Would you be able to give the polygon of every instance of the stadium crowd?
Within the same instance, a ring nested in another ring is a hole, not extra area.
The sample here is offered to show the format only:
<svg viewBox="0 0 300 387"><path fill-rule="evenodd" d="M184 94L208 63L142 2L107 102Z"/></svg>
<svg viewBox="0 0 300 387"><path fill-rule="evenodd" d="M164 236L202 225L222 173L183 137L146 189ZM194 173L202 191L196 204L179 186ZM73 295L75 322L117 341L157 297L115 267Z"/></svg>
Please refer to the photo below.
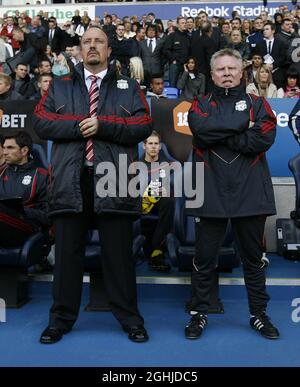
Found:
<svg viewBox="0 0 300 387"><path fill-rule="evenodd" d="M72 19L59 26L54 17L49 17L47 12L40 11L38 16L30 18L26 12L16 11L15 16L4 16L0 21L0 100L38 99L46 92L52 77L65 76L73 72L75 66L82 61L80 50L80 41L83 34L90 26L100 26L108 35L112 51L110 59L116 61L120 72L137 80L149 97L165 97L162 87L154 88L157 84L178 88L183 99L191 99L211 91L210 59L215 52L223 48L233 48L239 51L244 61L244 78L248 92L259 96L283 98L299 98L300 52L297 48L299 39L300 9L299 5L291 9L285 5L279 7L274 16L269 16L265 9L253 20L240 18L239 12L234 11L230 20L215 16L209 19L205 11L200 11L197 17L179 17L175 20L163 21L152 13L144 14L140 18L134 15L121 18L114 14L110 15L105 12L102 19L97 15L93 21L86 11L81 15L77 9Z"/></svg>

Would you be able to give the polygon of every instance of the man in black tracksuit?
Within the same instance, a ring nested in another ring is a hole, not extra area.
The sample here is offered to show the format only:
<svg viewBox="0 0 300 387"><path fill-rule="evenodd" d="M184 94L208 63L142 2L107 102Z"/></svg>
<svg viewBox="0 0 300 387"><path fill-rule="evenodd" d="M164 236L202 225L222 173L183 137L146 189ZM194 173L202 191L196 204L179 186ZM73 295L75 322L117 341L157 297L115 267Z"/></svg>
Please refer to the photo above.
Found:
<svg viewBox="0 0 300 387"><path fill-rule="evenodd" d="M46 189L47 183L48 171L42 168L37 167L35 160L29 157L32 146L32 140L29 134L20 130L17 134L6 136L3 142L3 151L6 163L0 170L0 247L14 247L23 245L30 235L39 230L41 230L48 226ZM10 199L22 198L23 205L18 203L18 199L14 201Z"/></svg>
<svg viewBox="0 0 300 387"><path fill-rule="evenodd" d="M84 34L81 41L81 51L84 62L77 65L72 76L54 80L47 93L36 107L34 115L34 127L41 138L53 141L51 160L52 167L49 191L49 211L54 220L56 244L54 278L54 302L51 308L49 325L42 334L40 341L44 343L54 343L61 339L63 335L71 330L77 318L80 306L85 250L86 235L89 228L98 228L103 254L102 265L105 285L112 312L132 340L136 342L146 341L149 337L143 325L144 321L137 308L136 291L135 263L132 257L132 219L141 214L141 199L124 193L125 185L123 180L129 180L135 176L127 172L130 164L138 159L137 144L151 134L152 123L149 113L149 108L137 82L124 76L119 75L114 64L108 67L108 59L111 52L106 34L99 27L91 27Z"/></svg>
<svg viewBox="0 0 300 387"><path fill-rule="evenodd" d="M213 54L211 64L214 87L212 94L194 102L189 112L189 125L193 134L194 162L205 162L204 183L204 205L192 211L196 224L196 254L193 262L192 283L192 293L190 305L191 320L185 330L186 337L190 339L198 338L206 325L210 291L218 253L224 237L228 221L230 219L242 260L251 316L250 325L264 336L271 339L279 338L279 332L271 323L265 312L269 298L265 288L265 278L264 267L267 261L263 258L263 237L266 217L276 213L272 183L265 155L275 140L276 119L268 103L264 98L247 95L241 82L242 74L242 58L236 50L225 49Z"/></svg>

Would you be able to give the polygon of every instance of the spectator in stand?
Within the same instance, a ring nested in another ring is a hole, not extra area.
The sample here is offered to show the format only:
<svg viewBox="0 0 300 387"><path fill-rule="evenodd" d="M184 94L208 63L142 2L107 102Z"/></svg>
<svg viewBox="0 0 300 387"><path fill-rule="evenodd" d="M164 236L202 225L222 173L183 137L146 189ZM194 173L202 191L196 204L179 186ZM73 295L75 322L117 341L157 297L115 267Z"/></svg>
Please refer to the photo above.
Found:
<svg viewBox="0 0 300 387"><path fill-rule="evenodd" d="M143 85L144 83L144 72L143 63L140 57L131 57L129 63L130 74L130 78L132 78L136 80L139 84L139 85Z"/></svg>
<svg viewBox="0 0 300 387"><path fill-rule="evenodd" d="M46 31L44 27L42 25L41 17L39 16L37 16L33 18L30 26L29 27L29 32L34 34L40 39L45 39Z"/></svg>
<svg viewBox="0 0 300 387"><path fill-rule="evenodd" d="M116 32L116 26L112 24L112 16L109 14L107 14L104 18L104 24L102 28L104 32L108 35L109 39L112 39L114 36Z"/></svg>
<svg viewBox="0 0 300 387"><path fill-rule="evenodd" d="M149 25L146 30L146 34L147 38L140 43L140 56L143 62L144 68L145 84L148 88L150 85L150 81L153 74L161 74L163 69L162 58L163 41L157 38L158 29L156 25Z"/></svg>
<svg viewBox="0 0 300 387"><path fill-rule="evenodd" d="M283 18L282 14L277 12L277 13L274 14L275 31L275 33L279 33L281 32L281 28L283 20Z"/></svg>
<svg viewBox="0 0 300 387"><path fill-rule="evenodd" d="M197 23L195 19L195 26L198 30L200 36L203 34L202 27L208 23L210 23L208 16L208 14L204 11L203 10L199 12L197 18ZM218 51L219 48L220 50L221 44L221 32L219 27L213 27L212 25L212 36L211 36L214 41L215 44L214 45Z"/></svg>
<svg viewBox="0 0 300 387"><path fill-rule="evenodd" d="M74 13L74 15L71 20L72 24L76 25L74 26L76 27L81 23L81 19L80 12L79 10L75 10Z"/></svg>
<svg viewBox="0 0 300 387"><path fill-rule="evenodd" d="M235 18L231 20L231 31L236 30L242 31L241 30L242 23L240 18Z"/></svg>
<svg viewBox="0 0 300 387"><path fill-rule="evenodd" d="M52 66L54 61L54 56L50 45L47 45L46 49L46 53L45 51L47 58L47 60L48 58L51 64Z"/></svg>
<svg viewBox="0 0 300 387"><path fill-rule="evenodd" d="M277 87L278 88L283 86L285 78L285 71L284 67L287 61L286 50L284 43L275 35L275 26L272 22L268 22L263 26L264 41L260 43L256 46L257 51L259 51L263 58L265 64L267 64L272 72L274 82Z"/></svg>
<svg viewBox="0 0 300 387"><path fill-rule="evenodd" d="M264 24L265 25L269 20L269 16L267 11L265 10L263 10L262 12L261 10L260 17L262 20Z"/></svg>
<svg viewBox="0 0 300 387"><path fill-rule="evenodd" d="M192 42L191 56L195 58L198 64L199 68L199 72L205 76L206 82L206 92L210 91L212 87L211 72L210 65L210 61L212 56L217 50L215 43L212 37L213 31L212 27L210 22L203 23L201 28L202 34L200 37L199 34L195 36Z"/></svg>
<svg viewBox="0 0 300 387"><path fill-rule="evenodd" d="M299 76L297 72L294 72L288 71L286 75L287 77L286 82L284 87L278 90L278 93L283 93L279 95L281 96L279 97L290 98L300 98L300 87Z"/></svg>
<svg viewBox="0 0 300 387"><path fill-rule="evenodd" d="M24 94L24 91L28 82L30 82L30 77L28 73L28 68L27 64L19 63L16 67L14 72L10 75L12 79L12 83L11 90L13 90L17 92L22 95Z"/></svg>
<svg viewBox="0 0 300 387"><path fill-rule="evenodd" d="M246 40L246 39L252 32L252 24L251 20L245 19L242 22L241 30L242 32L243 39Z"/></svg>
<svg viewBox="0 0 300 387"><path fill-rule="evenodd" d="M125 28L123 24L121 24L116 27L116 34L115 38L111 40L110 44L112 51L110 57L111 60L118 59L121 64L122 68L122 75L129 75L129 61L130 57L135 56L135 52L136 46L135 42L131 39L126 39L124 36L125 32Z"/></svg>
<svg viewBox="0 0 300 387"><path fill-rule="evenodd" d="M157 19L154 13L153 12L149 12L151 13L148 13L147 18L147 24L150 25L159 24L163 25L162 21L161 19Z"/></svg>
<svg viewBox="0 0 300 387"><path fill-rule="evenodd" d="M248 43L242 41L242 37L241 30L239 29L233 29L230 34L230 42L228 46L228 48L234 49L238 51L242 57L243 61L248 61L250 57L251 52L250 47Z"/></svg>
<svg viewBox="0 0 300 387"><path fill-rule="evenodd" d="M76 66L78 63L82 62L82 57L80 48L81 47L76 45L72 47L72 54L70 59L74 66Z"/></svg>
<svg viewBox="0 0 300 387"><path fill-rule="evenodd" d="M22 19L22 21L23 19L28 27L31 23L31 20L33 20L29 17L28 12L29 11L24 11L26 12L22 12L20 16Z"/></svg>
<svg viewBox="0 0 300 387"><path fill-rule="evenodd" d="M191 40L193 36L196 33L195 22L193 17L188 17L186 20L186 27L188 28L186 28L188 36L189 36Z"/></svg>
<svg viewBox="0 0 300 387"><path fill-rule="evenodd" d="M29 236L38 231L47 229L49 222L47 215L47 198L46 194L48 173L45 169L37 167L34 160L29 156L32 149L32 140L29 134L23 130L17 133L6 136L3 143L3 151L6 164L2 170L0 176L0 199L6 199L20 197L23 199L24 210L14 209L1 202L0 207L0 247L16 247L23 244L27 240Z"/></svg>
<svg viewBox="0 0 300 387"><path fill-rule="evenodd" d="M177 17L177 29L173 34L168 35L164 43L163 50L163 54L167 59L169 63L169 81L171 87L176 87L179 75L183 70L183 66L187 59L189 55L190 49L190 40L187 34L186 29L186 19L183 17Z"/></svg>
<svg viewBox="0 0 300 387"><path fill-rule="evenodd" d="M69 21L68 21L61 27L62 33L62 37L63 41L62 46L64 48L68 46L71 47L75 45L79 45L79 41L80 41L79 37L76 33L75 35L75 26Z"/></svg>
<svg viewBox="0 0 300 387"><path fill-rule="evenodd" d="M257 71L255 79L256 82L254 83L249 84L246 88L246 92L250 94L253 94L260 97L271 98L276 98L278 97L278 93L276 85L273 82L272 77L272 73L268 66L266 65L262 65L258 71Z"/></svg>
<svg viewBox="0 0 300 387"><path fill-rule="evenodd" d="M163 98L167 98L167 97L164 93L164 81L162 76L161 75L157 75L153 74L151 79L150 86L150 92L148 89L146 96L150 98L153 97L157 99Z"/></svg>
<svg viewBox="0 0 300 387"><path fill-rule="evenodd" d="M220 44L220 48L227 48L230 43L230 29L231 27L229 22L227 21L225 21L221 26L221 33Z"/></svg>
<svg viewBox="0 0 300 387"><path fill-rule="evenodd" d="M45 58L45 53L47 44L45 39L38 38L35 34L31 33L25 33L21 29L17 28L13 31L13 38L18 41L20 45L20 52L23 52L22 62L30 65L31 72L37 66L38 62Z"/></svg>
<svg viewBox="0 0 300 387"><path fill-rule="evenodd" d="M52 52L57 54L66 48L64 46L64 41L63 32L57 25L56 19L54 18L50 18L49 21L49 25L47 33L47 41L48 43L51 47Z"/></svg>
<svg viewBox="0 0 300 387"><path fill-rule="evenodd" d="M257 44L262 42L264 37L263 36L263 29L264 25L263 21L260 17L256 17L253 24L253 33L247 37L247 38L246 42L249 43L250 46L252 51L256 49L255 48Z"/></svg>
<svg viewBox="0 0 300 387"><path fill-rule="evenodd" d="M205 77L203 74L199 73L197 61L193 57L189 57L186 64L184 64L184 71L179 77L177 84L177 88L181 90L180 98L190 100L196 98L201 98L205 93Z"/></svg>
<svg viewBox="0 0 300 387"><path fill-rule="evenodd" d="M263 63L263 59L260 53L254 53L256 52L252 53L252 57L250 61L246 62L249 64L244 68L244 77L246 85L250 84L255 82L255 78L258 70L261 66Z"/></svg>
<svg viewBox="0 0 300 387"><path fill-rule="evenodd" d="M65 53L61 53L56 56L55 54L54 65L53 63L52 71L53 75L57 76L61 76L66 75L70 73L70 68L67 62L66 55Z"/></svg>
<svg viewBox="0 0 300 387"><path fill-rule="evenodd" d="M125 31L124 33L124 37L127 39L133 38L135 36L135 32L132 31L132 26L130 22L131 21L128 21L124 22L124 27Z"/></svg>
<svg viewBox="0 0 300 387"><path fill-rule="evenodd" d="M294 136L296 140L299 144L300 146L300 98L294 107L289 117L289 126L292 131Z"/></svg>
<svg viewBox="0 0 300 387"><path fill-rule="evenodd" d="M47 59L41 61L38 65L37 72L33 78L22 88L22 92L25 98L28 99L39 91L38 84L38 75L43 74L48 74L52 72L52 69L51 62Z"/></svg>
<svg viewBox="0 0 300 387"><path fill-rule="evenodd" d="M145 39L146 35L146 31L143 27L139 26L136 30L136 34L134 38L136 41L136 42L140 43L141 42Z"/></svg>
<svg viewBox="0 0 300 387"><path fill-rule="evenodd" d="M37 79L38 91L38 92L33 95L30 99L31 100L39 101L47 92L49 88L50 84L53 79L53 75L50 73L48 74L40 74Z"/></svg>
<svg viewBox="0 0 300 387"><path fill-rule="evenodd" d="M14 38L13 33L13 32L17 27L15 26L13 17L7 17L5 25L2 28L0 34L0 36L6 36L8 39L7 43L11 44L14 54L20 47L20 45L18 41Z"/></svg>
<svg viewBox="0 0 300 387"><path fill-rule="evenodd" d="M293 25L291 20L287 18L284 18L281 27L281 31L277 34L276 35L277 38L284 43L286 52L288 51L294 38L296 37L295 33L293 31Z"/></svg>
<svg viewBox="0 0 300 387"><path fill-rule="evenodd" d="M4 36L3 35L0 39L0 72L6 72L5 69L6 66L7 68L7 64L5 63L8 58L13 57L13 52L11 46L7 43L4 41L8 38Z"/></svg>
<svg viewBox="0 0 300 387"><path fill-rule="evenodd" d="M24 98L22 95L15 91L11 89L12 85L12 80L10 76L6 74L2 73L0 73L0 101L6 101L23 100Z"/></svg>

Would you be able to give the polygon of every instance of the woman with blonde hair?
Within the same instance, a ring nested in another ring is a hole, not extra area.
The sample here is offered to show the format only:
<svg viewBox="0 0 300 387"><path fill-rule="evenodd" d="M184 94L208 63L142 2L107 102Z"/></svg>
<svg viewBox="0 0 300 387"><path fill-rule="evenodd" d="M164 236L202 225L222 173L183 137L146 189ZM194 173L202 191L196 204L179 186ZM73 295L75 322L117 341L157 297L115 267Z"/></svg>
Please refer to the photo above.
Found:
<svg viewBox="0 0 300 387"><path fill-rule="evenodd" d="M144 72L143 63L140 57L131 57L129 63L130 73L130 77L136 79L139 84L142 85L144 81Z"/></svg>
<svg viewBox="0 0 300 387"><path fill-rule="evenodd" d="M263 64L258 70L255 77L255 81L254 83L250 83L246 88L246 92L250 94L267 98L276 98L278 97L278 93L277 88L273 82L272 77L272 73L270 69L267 65Z"/></svg>
<svg viewBox="0 0 300 387"><path fill-rule="evenodd" d="M252 24L251 20L245 19L242 22L241 30L243 39L246 39L252 32Z"/></svg>
<svg viewBox="0 0 300 387"><path fill-rule="evenodd" d="M61 76L66 75L70 73L70 68L67 62L66 57L64 53L60 53L60 54L56 56L54 53L54 63L52 69L52 73L57 76Z"/></svg>

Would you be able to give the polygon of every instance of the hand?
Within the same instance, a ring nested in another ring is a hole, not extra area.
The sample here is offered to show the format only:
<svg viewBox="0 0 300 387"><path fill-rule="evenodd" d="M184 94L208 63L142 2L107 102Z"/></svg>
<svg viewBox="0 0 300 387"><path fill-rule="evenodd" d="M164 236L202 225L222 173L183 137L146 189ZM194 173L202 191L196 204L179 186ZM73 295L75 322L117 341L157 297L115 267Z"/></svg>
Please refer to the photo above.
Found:
<svg viewBox="0 0 300 387"><path fill-rule="evenodd" d="M187 64L184 64L184 71L188 72Z"/></svg>
<svg viewBox="0 0 300 387"><path fill-rule="evenodd" d="M97 117L90 117L92 118L87 118L83 120L79 123L80 130L84 138L86 138L90 137L94 135L98 132L98 121Z"/></svg>
<svg viewBox="0 0 300 387"><path fill-rule="evenodd" d="M273 69L273 64L266 64L266 66L271 72Z"/></svg>

